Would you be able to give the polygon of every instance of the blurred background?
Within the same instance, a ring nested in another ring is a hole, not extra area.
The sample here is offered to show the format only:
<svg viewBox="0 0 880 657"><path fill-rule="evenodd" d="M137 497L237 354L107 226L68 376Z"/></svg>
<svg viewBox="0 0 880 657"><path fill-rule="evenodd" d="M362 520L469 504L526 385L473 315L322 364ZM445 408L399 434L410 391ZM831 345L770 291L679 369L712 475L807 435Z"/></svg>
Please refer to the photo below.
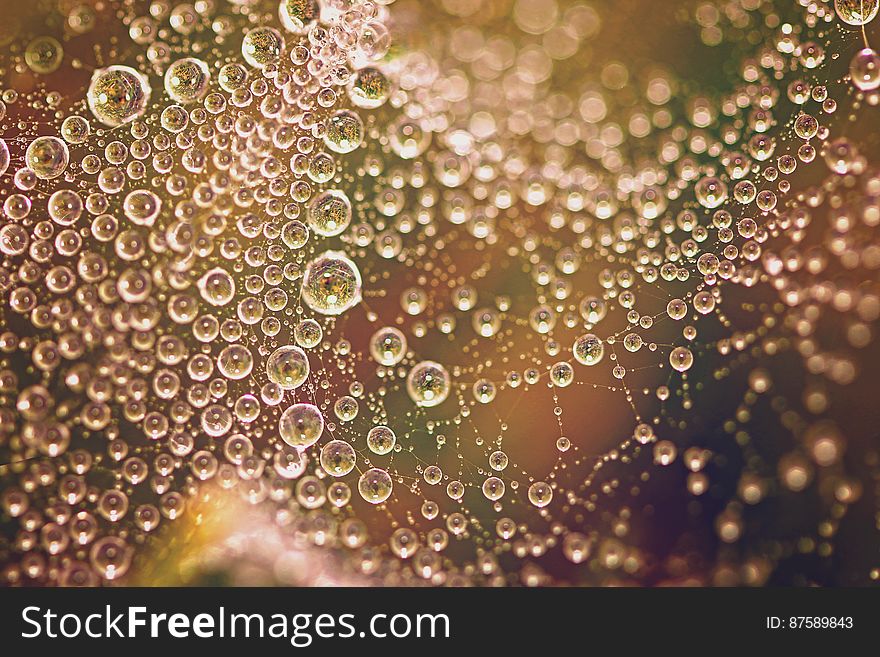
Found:
<svg viewBox="0 0 880 657"><path fill-rule="evenodd" d="M314 316L322 323L323 343L312 352L308 398L325 412L328 434L353 444L359 455L348 501L313 506L297 482L240 475L229 487L220 477L199 478L189 454L143 436L143 420L127 418L124 398L117 398L109 425L90 431L77 419L84 393L63 384L76 361L98 370L99 357L86 354L51 372L34 366L33 348L49 329L4 306L3 386L0 485L4 492L0 559L7 584L264 585L872 585L878 572L878 386L871 373L878 362L878 168L877 93L856 89L849 73L854 54L879 40L877 19L860 28L842 22L832 3L747 1L399 1L391 3L328 2L331 11L374 13L388 29L390 44L374 64L394 82L388 103L365 112L365 142L356 152L339 156L335 181L355 203L355 226L327 247L343 248L356 262L364 281L362 303L337 318L320 317L292 302L275 337L246 328L258 366L246 381L229 381L229 400L263 385L261 364L276 345L291 344L295 320ZM241 36L255 25L279 26L277 1L129 2L66 0L2 1L0 133L11 153L0 202L24 192L35 200L31 217L17 222L33 233L52 188L44 181L25 191L14 176L36 136L57 134L65 116L89 116L85 92L95 71L121 62L146 74L153 89L144 142L161 133L162 81L168 62L191 53L207 61L213 74L241 57ZM21 412L22 392L39 383L52 391L55 422L69 426L70 442L56 457L27 440L30 422ZM416 406L403 381L413 362L442 362L454 381L450 400L432 409ZM95 123L88 141L73 148L65 183L87 195L100 183L82 165L115 138L132 148L134 126L103 130ZM379 326L393 326L406 335L409 353L396 373L371 359L368 343ZM281 449L274 407L243 429L265 464ZM716 175L727 181L733 234L695 192L698 180ZM356 475L375 465L394 479L394 495L379 507L358 496ZM389 146L405 118L434 135L423 155L406 159ZM54 71L37 73L26 61L31 43L48 35L64 50ZM120 577L108 577L92 540L111 535L130 558ZM604 362L586 368L573 360L571 344L586 332L605 340ZM75 471L74 452L92 454L79 501L66 505L58 482ZM734 199L733 187L744 177L779 196L768 211ZM363 447L371 426L392 426L401 449L381 458ZM497 450L505 457L505 497L492 501L483 491ZM131 510L120 522L100 518L105 490L122 491ZM696 265L703 251L736 264L739 274L721 281ZM20 286L26 254L4 253L4 296ZM539 507L525 493L534 482L550 482L555 491L549 507ZM149 464L145 484L133 484L121 469L132 455ZM162 523L147 530L132 517L144 504L161 506ZM813 142L799 136L794 122L804 111L820 118ZM670 367L671 350L686 343L693 360L684 374ZM309 452L308 474L324 488L331 482L319 468L321 443ZM835 172L828 144L846 138L845 172ZM238 291L265 269L237 259ZM222 442L193 432L196 447L224 460ZM148 172L166 204L161 229L172 222L164 174ZM704 226L709 239L679 259L695 226ZM333 407L346 395L362 405L349 421ZM707 313L694 311L696 293L719 289ZM446 185L444 159L452 156L464 181ZM191 280L222 260L216 253L196 260ZM682 322L670 318L669 303L684 298L690 308ZM157 485L155 458L171 453L170 473ZM180 174L192 187L211 180L208 169ZM180 493L181 515L162 506L167 490ZM571 386L551 372L563 360L574 368ZM147 408L166 413L170 405L146 390ZM159 336L182 331L163 315L154 332ZM603 302L599 321L582 307L588 296ZM800 159L796 170L780 175L784 153ZM439 486L425 485L429 465L443 470ZM537 307L550 307L551 330L534 318ZM88 514L87 539L73 527L79 512ZM252 242L267 248L281 240L263 231ZM303 33L289 38L287 53L296 39L329 57ZM491 384L491 403L482 403L474 386ZM151 268L167 261L158 249L143 259ZM488 340L479 328L483 308L490 309ZM148 16L155 34L132 37ZM462 287L478 299L475 305L455 300ZM756 136L775 140L767 159ZM85 222L80 233L87 247L95 241ZM661 275L667 261L687 274ZM234 90L222 115L235 116ZM753 217L760 241L742 225ZM280 261L303 264L298 252ZM339 84L339 105L351 107Z"/></svg>

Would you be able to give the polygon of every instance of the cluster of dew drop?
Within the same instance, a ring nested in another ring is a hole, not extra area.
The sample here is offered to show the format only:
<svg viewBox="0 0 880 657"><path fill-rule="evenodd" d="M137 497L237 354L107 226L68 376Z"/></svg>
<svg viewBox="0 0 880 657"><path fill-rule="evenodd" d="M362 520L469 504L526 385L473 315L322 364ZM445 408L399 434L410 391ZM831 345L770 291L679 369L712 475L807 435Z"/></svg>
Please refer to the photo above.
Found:
<svg viewBox="0 0 880 657"><path fill-rule="evenodd" d="M641 488L656 470L683 468L690 498L709 491L714 449L677 440L699 408L701 391L746 371L747 389L725 430L750 458L711 527L723 549L744 545L735 564L719 559L707 581L762 583L774 564L747 544L747 513L775 491L826 490L828 517L838 518L860 498L862 483L843 468L844 434L829 415L828 385L850 385L860 372L855 350L871 345L880 307L877 288L849 282L880 267L880 172L844 133L849 116L871 115L880 100L880 60L866 38L879 0L802 1L784 9L753 0L700 4L691 17L708 49L746 24L765 38L741 60L737 79L724 96L694 92L659 66L638 77L630 64L613 59L589 62L586 54L609 17L600 3L514 0L502 17L471 24L482 3L348 0L158 0L67 23L122 19L132 57L96 67L83 97L64 102L49 80L67 61L60 40L37 36L4 63L48 81L29 97L7 88L0 104L2 311L0 322L0 446L7 455L0 504L11 535L2 546L5 583L95 584L127 575L135 551L213 486L275 510L274 521L340 553L358 572L403 581L547 584L558 579L540 560L560 552L570 568L560 579L606 582L647 579L652 556L627 535L639 516ZM804 387L800 412L775 404L781 425L798 439L769 473L749 434L750 410L775 389L769 358L793 352L812 382ZM603 413L597 394L623 401L622 429L600 440L562 418L583 408ZM826 69L855 33L863 41L842 80L828 79ZM842 314L847 347L823 343L816 326L829 314ZM423 43L392 49L395 25L426 24ZM509 418L518 403L532 408L526 445ZM828 557L835 529L822 525L808 549ZM797 187L795 171L820 182Z"/></svg>

